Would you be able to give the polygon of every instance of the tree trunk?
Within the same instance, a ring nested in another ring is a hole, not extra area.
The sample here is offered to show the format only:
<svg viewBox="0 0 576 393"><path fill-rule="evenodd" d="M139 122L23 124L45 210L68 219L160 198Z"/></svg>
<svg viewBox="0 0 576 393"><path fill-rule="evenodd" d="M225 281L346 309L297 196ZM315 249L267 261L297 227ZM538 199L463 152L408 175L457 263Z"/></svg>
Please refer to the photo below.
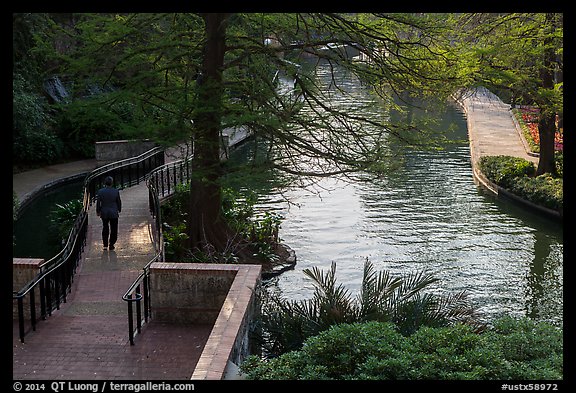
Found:
<svg viewBox="0 0 576 393"><path fill-rule="evenodd" d="M227 14L212 13L204 15L206 38L203 55L202 74L198 81L198 92L194 118L195 130L193 138L194 152L192 167L193 178L191 184L188 220L188 230L191 252L201 251L204 255L220 255L229 248L232 235L230 228L222 217L221 210L221 188L220 179L221 175L220 146L223 88L222 77L225 49L225 38Z"/></svg>
<svg viewBox="0 0 576 393"><path fill-rule="evenodd" d="M538 121L540 148L539 160L536 175L540 175L545 173L549 173L556 177L556 170L554 158L555 146L554 142L555 138L556 126L555 122L556 114L549 109L553 106L544 99L539 104L540 110L539 123ZM551 38L547 35L544 39L545 46L543 63L540 72L543 90L552 90L554 87L554 77L553 64L555 59L555 55L551 45ZM554 18L553 14L547 14L546 19L547 27L554 29Z"/></svg>
<svg viewBox="0 0 576 393"><path fill-rule="evenodd" d="M540 151L538 165L536 175L540 175L548 172L554 176L557 174L554 157L555 145L554 141L556 129L555 120L555 114L545 112L540 115L538 126L539 127Z"/></svg>

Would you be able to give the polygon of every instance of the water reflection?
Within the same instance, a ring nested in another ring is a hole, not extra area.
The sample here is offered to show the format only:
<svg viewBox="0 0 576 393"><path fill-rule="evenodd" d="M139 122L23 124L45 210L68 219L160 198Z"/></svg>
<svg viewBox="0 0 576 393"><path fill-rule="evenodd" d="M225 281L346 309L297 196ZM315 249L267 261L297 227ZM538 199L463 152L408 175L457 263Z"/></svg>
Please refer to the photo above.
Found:
<svg viewBox="0 0 576 393"><path fill-rule="evenodd" d="M77 199L82 197L83 178L55 186L43 192L24 208L18 220L14 222L14 230L15 244L13 248L13 253L14 257L23 257L41 258L48 260L58 254L62 249L62 243L57 234L50 221L50 213L56 206L56 204L64 204L72 200Z"/></svg>
<svg viewBox="0 0 576 393"><path fill-rule="evenodd" d="M415 149L390 142L398 156L397 169L379 180L370 182L344 182L331 178L321 179L312 192L298 189L267 191L261 194L262 208L273 209L284 216L280 236L297 254L297 264L295 270L284 273L272 283L289 299L309 298L313 292L312 284L301 271L306 268L317 267L327 270L333 261L337 263L337 278L353 292L359 290L365 258L369 258L378 269L386 269L398 275L418 270L432 271L441 280L435 289L440 292L468 291L472 300L488 320L503 314L524 315L561 323L563 307L563 245L561 224L548 221L516 206L489 196L475 184L472 175L465 117L455 105L447 105L437 125L436 132L452 140L440 150ZM374 111L382 104L374 101ZM293 204L285 203L287 197ZM353 83L346 86L353 90ZM418 116L417 112L406 115Z"/></svg>
<svg viewBox="0 0 576 393"><path fill-rule="evenodd" d="M526 305L527 315L536 319L555 319L555 316L562 312L563 306L563 276L561 258L562 247L559 247L555 239L553 239L543 231L536 231L534 234L534 257L530 266L526 282Z"/></svg>
<svg viewBox="0 0 576 393"><path fill-rule="evenodd" d="M103 250L101 254L100 261L100 262L104 264L115 265L117 264L117 254L115 250Z"/></svg>

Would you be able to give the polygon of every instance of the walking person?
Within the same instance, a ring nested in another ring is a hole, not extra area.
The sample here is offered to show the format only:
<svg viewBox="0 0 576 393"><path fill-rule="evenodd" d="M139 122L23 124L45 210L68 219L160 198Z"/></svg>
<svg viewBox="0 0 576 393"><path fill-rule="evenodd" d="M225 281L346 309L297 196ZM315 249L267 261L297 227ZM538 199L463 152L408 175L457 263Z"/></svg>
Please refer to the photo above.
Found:
<svg viewBox="0 0 576 393"><path fill-rule="evenodd" d="M105 186L99 190L97 194L96 213L101 218L103 226L102 231L103 248L106 250L109 246L109 250L114 250L117 239L118 231L118 218L121 211L122 205L119 190L113 187L113 178L109 176L104 179Z"/></svg>

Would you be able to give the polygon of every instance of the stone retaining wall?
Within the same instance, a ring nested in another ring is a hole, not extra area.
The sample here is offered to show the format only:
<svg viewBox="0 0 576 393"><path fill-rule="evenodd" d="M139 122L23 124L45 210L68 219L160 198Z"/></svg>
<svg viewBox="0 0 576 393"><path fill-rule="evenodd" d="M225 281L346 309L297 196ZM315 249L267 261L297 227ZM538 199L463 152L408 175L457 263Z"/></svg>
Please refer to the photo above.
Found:
<svg viewBox="0 0 576 393"><path fill-rule="evenodd" d="M213 323L213 328L198 362L191 379L225 379L230 367L238 364L252 351L248 336L250 324L257 309L255 291L261 279L261 265L226 264L207 264L156 262L150 265L150 280L152 299L152 317L156 320L172 323Z"/></svg>
<svg viewBox="0 0 576 393"><path fill-rule="evenodd" d="M152 148L156 147L156 143L146 139L144 140L126 140L104 141L99 141L95 143L95 156L97 161L97 165L100 166L113 162L137 156L144 153Z"/></svg>

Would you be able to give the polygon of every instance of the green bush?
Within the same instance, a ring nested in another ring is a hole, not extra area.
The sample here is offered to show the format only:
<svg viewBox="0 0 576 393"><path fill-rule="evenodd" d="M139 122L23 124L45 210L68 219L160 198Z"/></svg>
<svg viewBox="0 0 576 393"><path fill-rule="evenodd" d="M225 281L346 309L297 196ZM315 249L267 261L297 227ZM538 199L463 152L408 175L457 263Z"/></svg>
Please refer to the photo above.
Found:
<svg viewBox="0 0 576 393"><path fill-rule="evenodd" d="M535 167L533 163L527 160L520 158L508 156L486 156L481 158L479 163L480 169L485 175L490 180L499 186L524 199L541 206L556 210L563 210L563 178L559 177L554 177L549 174L545 174L538 176L534 176L535 172ZM556 156L556 164L559 169L559 174L563 174L563 157L561 154Z"/></svg>
<svg viewBox="0 0 576 393"><path fill-rule="evenodd" d="M505 317L495 321L493 328L487 334L487 338L495 343L510 366L503 378L512 379L561 379L563 374L563 338L561 330L547 323L536 323L529 319L515 319L511 317Z"/></svg>
<svg viewBox="0 0 576 393"><path fill-rule="evenodd" d="M556 210L561 210L563 207L563 179L553 177L549 174L545 174L535 177L519 177L510 185L509 190L513 193L541 206Z"/></svg>
<svg viewBox="0 0 576 393"><path fill-rule="evenodd" d="M51 231L57 237L56 241L60 243L66 241L74 225L75 221L82 210L83 206L82 198L78 198L62 204L56 204L54 208L50 211L49 216Z"/></svg>
<svg viewBox="0 0 576 393"><path fill-rule="evenodd" d="M63 153L63 144L51 130L51 119L48 113L48 106L45 100L39 94L35 93L30 85L20 74L13 73L13 118L12 122L13 132L12 150L13 154L13 161L18 162L45 162L50 163L60 159Z"/></svg>
<svg viewBox="0 0 576 393"><path fill-rule="evenodd" d="M555 152L554 159L556 167L557 174L559 178L563 178L563 152Z"/></svg>
<svg viewBox="0 0 576 393"><path fill-rule="evenodd" d="M278 258L275 252L275 245L279 242L278 233L281 221L280 216L272 213L266 213L259 217L255 217L254 205L257 201L256 194L249 192L242 193L226 187L222 189L222 213L224 218L230 226L234 230L253 246L256 256L265 262L273 262ZM166 258L175 260L201 262L214 261L213 255L205 255L198 253L192 255L187 247L186 221L187 217L190 183L177 185L174 194L166 203L162 204L163 230L165 245ZM220 255L220 259L233 263L236 259L232 252Z"/></svg>
<svg viewBox="0 0 576 393"><path fill-rule="evenodd" d="M188 234L186 232L186 220L173 226L167 223L163 223L163 229L164 249L167 260L174 261L179 261L185 258L188 250L187 246L187 242L189 238Z"/></svg>
<svg viewBox="0 0 576 393"><path fill-rule="evenodd" d="M105 140L122 138L119 131L120 117L106 106L93 99L87 98L88 99L76 100L68 104L62 105L61 110L55 120L57 122L60 138L65 141L67 153L71 156L88 157L93 157L95 153L95 142Z"/></svg>
<svg viewBox="0 0 576 393"><path fill-rule="evenodd" d="M535 173L535 167L533 163L527 160L521 158L509 156L485 156L480 158L480 169L488 178L500 186L505 188L509 188L516 178L524 176L533 176Z"/></svg>
<svg viewBox="0 0 576 393"><path fill-rule="evenodd" d="M355 296L336 280L336 264L332 263L330 271L324 272L317 268L307 269L303 271L313 282L315 289L310 299L296 300L282 297L276 291L263 291L258 294L258 300L261 305L261 312L258 319L259 328L254 330L254 338L260 342L263 352L266 356L273 357L301 348L309 337L317 335L335 325L346 323L373 321L394 323L399 333L407 336L418 330L422 326L439 327L460 323L464 323L479 331L485 328L475 308L469 300L467 292L463 291L446 295L438 295L428 292L429 286L440 280L429 273L417 272L395 277L387 271L376 271L372 263L366 259L360 292Z"/></svg>
<svg viewBox="0 0 576 393"><path fill-rule="evenodd" d="M253 355L239 366L248 379L321 379L396 380L400 379L415 380L433 379L438 380L512 380L563 379L563 339L561 330L543 322L535 322L527 318L514 319L508 316L495 321L494 326L482 333L476 333L470 326L459 324L448 327L423 327L410 336L401 335L394 324L387 322L371 322L336 325L307 340L301 350L289 352L276 358L265 360Z"/></svg>

